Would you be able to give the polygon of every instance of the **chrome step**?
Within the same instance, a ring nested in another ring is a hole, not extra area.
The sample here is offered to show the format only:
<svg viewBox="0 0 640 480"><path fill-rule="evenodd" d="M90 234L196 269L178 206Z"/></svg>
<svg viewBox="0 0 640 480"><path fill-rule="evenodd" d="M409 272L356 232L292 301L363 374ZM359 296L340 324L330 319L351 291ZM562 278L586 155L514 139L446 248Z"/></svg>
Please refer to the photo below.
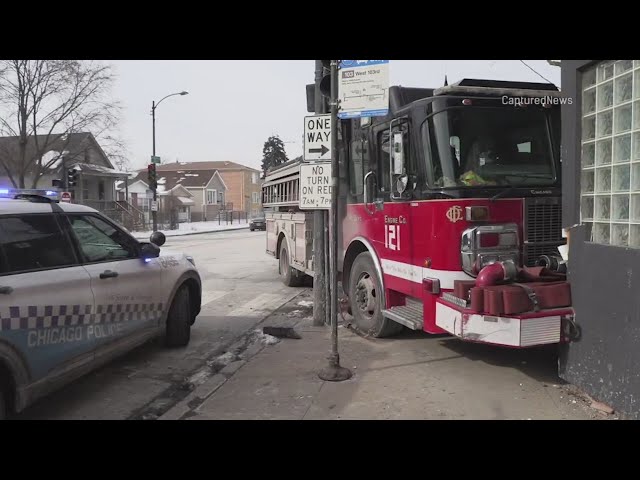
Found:
<svg viewBox="0 0 640 480"><path fill-rule="evenodd" d="M406 305L402 306L395 306L383 311L383 316L403 325L413 330L423 330L423 302L408 298L406 300Z"/></svg>

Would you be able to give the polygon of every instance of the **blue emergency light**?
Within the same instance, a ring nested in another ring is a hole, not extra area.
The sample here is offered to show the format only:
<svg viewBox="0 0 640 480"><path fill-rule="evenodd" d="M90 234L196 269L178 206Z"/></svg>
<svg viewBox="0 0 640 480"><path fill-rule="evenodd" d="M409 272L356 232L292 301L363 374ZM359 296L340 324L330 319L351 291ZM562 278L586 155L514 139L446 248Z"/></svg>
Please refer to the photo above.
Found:
<svg viewBox="0 0 640 480"><path fill-rule="evenodd" d="M16 198L19 196L39 196L48 198L51 201L58 202L60 196L59 191L54 190L42 189L32 189L10 188L0 188L0 196L11 198Z"/></svg>

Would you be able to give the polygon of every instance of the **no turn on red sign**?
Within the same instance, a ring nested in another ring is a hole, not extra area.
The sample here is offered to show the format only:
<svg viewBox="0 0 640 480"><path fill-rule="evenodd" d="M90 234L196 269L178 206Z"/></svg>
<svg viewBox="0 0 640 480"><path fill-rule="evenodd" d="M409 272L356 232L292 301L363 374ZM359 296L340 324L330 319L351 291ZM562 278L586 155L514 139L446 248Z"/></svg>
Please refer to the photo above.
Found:
<svg viewBox="0 0 640 480"><path fill-rule="evenodd" d="M331 209L331 204L332 188L331 184L332 174L330 163L303 165L300 166L300 185L299 208L303 210L324 209Z"/></svg>

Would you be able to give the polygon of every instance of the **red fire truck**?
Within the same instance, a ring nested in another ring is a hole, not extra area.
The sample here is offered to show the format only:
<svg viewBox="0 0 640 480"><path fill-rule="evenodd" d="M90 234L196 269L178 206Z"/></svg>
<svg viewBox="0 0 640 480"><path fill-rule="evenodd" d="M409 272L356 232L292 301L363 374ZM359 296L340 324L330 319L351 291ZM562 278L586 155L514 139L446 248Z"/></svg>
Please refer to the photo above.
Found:
<svg viewBox="0 0 640 480"><path fill-rule="evenodd" d="M390 87L390 113L386 116L339 121L339 277L358 330L373 337L390 337L406 327L434 334L448 333L464 340L518 348L567 341L574 330L570 286L566 280L566 263L559 251L566 243L561 226L560 91L552 84L478 80L465 80L436 89ZM313 274L312 215L298 208L299 165L293 163L270 172L264 182L263 201L267 211L267 252L280 260L279 270L286 284L295 285L305 275Z"/></svg>

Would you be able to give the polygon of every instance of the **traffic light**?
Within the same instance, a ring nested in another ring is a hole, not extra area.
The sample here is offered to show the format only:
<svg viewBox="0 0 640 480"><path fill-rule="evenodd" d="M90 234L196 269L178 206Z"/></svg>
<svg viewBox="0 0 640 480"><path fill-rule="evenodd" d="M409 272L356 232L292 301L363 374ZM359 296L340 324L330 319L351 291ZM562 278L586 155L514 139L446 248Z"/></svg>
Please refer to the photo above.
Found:
<svg viewBox="0 0 640 480"><path fill-rule="evenodd" d="M148 177L149 187L154 191L157 187L157 179L156 164L152 163L148 165Z"/></svg>
<svg viewBox="0 0 640 480"><path fill-rule="evenodd" d="M68 187L72 187L76 186L77 182L78 170L74 169L76 168L72 168L67 171L67 185Z"/></svg>
<svg viewBox="0 0 640 480"><path fill-rule="evenodd" d="M324 97L330 98L331 92L331 60L321 60L323 69L322 76L320 83L320 91Z"/></svg>
<svg viewBox="0 0 640 480"><path fill-rule="evenodd" d="M330 110L329 102L331 82L331 77L330 60L321 60L322 66L322 70L320 73L320 79L321 77L319 88L322 96L321 101L321 110L316 112L315 101L315 84L310 84L306 85L307 112L324 113L328 113ZM316 70L316 76L318 73Z"/></svg>

